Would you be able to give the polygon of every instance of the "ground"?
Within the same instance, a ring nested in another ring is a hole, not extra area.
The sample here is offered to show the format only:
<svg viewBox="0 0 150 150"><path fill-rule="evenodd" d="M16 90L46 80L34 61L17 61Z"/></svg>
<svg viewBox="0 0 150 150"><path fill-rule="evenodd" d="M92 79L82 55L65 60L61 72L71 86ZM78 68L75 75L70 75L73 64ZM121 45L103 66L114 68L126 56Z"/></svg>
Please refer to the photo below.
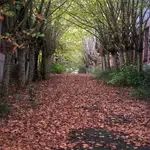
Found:
<svg viewBox="0 0 150 150"><path fill-rule="evenodd" d="M65 74L61 75L51 75L48 80L42 81L35 83L26 89L21 89L17 94L14 88L12 88L12 93L9 97L8 100L11 105L11 114L6 118L0 120L0 150L132 150L136 149L141 150L150 150L150 106L149 102L141 101L131 97L129 93L130 89L128 88L122 88L109 86L100 81L96 81L91 75L72 75Z"/></svg>

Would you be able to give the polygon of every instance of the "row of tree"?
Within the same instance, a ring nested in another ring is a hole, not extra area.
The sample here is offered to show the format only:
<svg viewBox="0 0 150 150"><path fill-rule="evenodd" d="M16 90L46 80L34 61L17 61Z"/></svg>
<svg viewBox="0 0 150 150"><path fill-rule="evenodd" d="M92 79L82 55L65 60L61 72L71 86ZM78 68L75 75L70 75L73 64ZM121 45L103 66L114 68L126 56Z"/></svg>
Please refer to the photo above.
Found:
<svg viewBox="0 0 150 150"><path fill-rule="evenodd" d="M142 63L143 48L144 32L146 28L147 23L150 18L149 12L150 8L150 1L148 0L91 0L80 0L82 1L77 1L72 5L72 9L69 13L72 18L72 22L89 32L97 38L97 50L100 55L102 62L102 70L111 69L110 60L112 60L114 68L118 68L125 64L132 64L137 65L138 70L141 71L143 62ZM76 6L76 11L71 11L75 8ZM111 55L111 59L110 58Z"/></svg>
<svg viewBox="0 0 150 150"><path fill-rule="evenodd" d="M4 72L1 90L3 94L7 94L9 85L12 77L17 77L17 82L20 87L24 86L28 83L39 78L46 79L48 74L50 61L49 61L52 55L55 51L57 47L59 39L65 27L64 25L63 27L61 21L63 13L67 10L71 3L67 0L21 0L23 1L17 0L10 0L12 1L3 0L0 4L0 13L2 24L0 40L4 50L5 58Z"/></svg>
<svg viewBox="0 0 150 150"><path fill-rule="evenodd" d="M102 69L104 70L111 69L110 59L113 63L113 67L118 68L125 64L132 64L137 65L138 70L141 71L142 67L143 42L145 29L150 16L146 17L150 4L150 0L82 0L78 1L70 0L19 0L2 0L0 3L0 20L2 23L2 29L0 38L0 42L4 49L5 57L4 73L1 92L7 94L9 85L13 73L17 80L18 85L22 87L28 83L39 78L46 79L49 72L50 59L59 45L59 40L61 36L66 30L68 27L68 22L82 28L91 34L96 37L96 47L97 51L100 55L100 59L102 60Z"/></svg>

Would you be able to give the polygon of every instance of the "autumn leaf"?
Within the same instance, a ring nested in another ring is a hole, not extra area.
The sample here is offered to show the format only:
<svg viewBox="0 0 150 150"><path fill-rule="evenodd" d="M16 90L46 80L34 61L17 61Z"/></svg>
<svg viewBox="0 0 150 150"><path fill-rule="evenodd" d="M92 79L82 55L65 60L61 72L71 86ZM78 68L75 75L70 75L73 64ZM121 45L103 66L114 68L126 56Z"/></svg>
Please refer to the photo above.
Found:
<svg viewBox="0 0 150 150"><path fill-rule="evenodd" d="M99 83L89 75L73 75L64 74L60 75L50 75L49 80L34 83L33 90L35 94L36 105L33 109L30 99L30 94L29 89L20 89L20 91L14 94L8 96L8 100L11 105L11 113L7 120L8 121L0 120L0 146L2 150L12 149L13 150L17 149L26 150L67 150L86 149L84 150L105 149L120 150L150 148L149 112L149 102L138 101L129 96L129 88L112 87L107 85L101 81ZM15 87L11 87L13 93L15 93Z"/></svg>

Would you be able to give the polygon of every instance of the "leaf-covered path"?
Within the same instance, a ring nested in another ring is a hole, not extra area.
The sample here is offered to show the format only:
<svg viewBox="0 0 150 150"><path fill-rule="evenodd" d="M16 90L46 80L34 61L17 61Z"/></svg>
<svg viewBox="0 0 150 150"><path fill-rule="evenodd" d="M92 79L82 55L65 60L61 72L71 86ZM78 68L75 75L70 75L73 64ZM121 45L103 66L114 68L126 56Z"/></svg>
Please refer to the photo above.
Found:
<svg viewBox="0 0 150 150"><path fill-rule="evenodd" d="M130 97L128 89L108 86L103 83L104 82L94 80L91 76L85 75L52 75L49 80L36 83L35 91L23 90L18 93L9 96L9 100L12 105L12 113L7 120L0 120L0 150L72 150L91 150L89 149L98 150L128 150L137 149L150 150L150 103L136 100Z"/></svg>

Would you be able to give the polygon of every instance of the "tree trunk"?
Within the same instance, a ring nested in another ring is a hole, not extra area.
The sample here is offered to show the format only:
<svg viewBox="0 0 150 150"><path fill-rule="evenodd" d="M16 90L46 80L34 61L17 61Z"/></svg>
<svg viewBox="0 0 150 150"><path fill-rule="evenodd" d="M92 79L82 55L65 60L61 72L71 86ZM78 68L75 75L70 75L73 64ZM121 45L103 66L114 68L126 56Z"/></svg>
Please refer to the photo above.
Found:
<svg viewBox="0 0 150 150"><path fill-rule="evenodd" d="M129 52L127 50L124 52L125 64L128 65L130 61L128 60L130 59L129 56Z"/></svg>
<svg viewBox="0 0 150 150"><path fill-rule="evenodd" d="M137 66L138 72L141 72L143 68L142 56L142 52L138 52L137 55Z"/></svg>
<svg viewBox="0 0 150 150"><path fill-rule="evenodd" d="M106 67L105 69L106 66L105 65L105 60L104 56L101 56L102 62L102 71L105 71Z"/></svg>
<svg viewBox="0 0 150 150"><path fill-rule="evenodd" d="M26 83L28 81L29 73L29 51L26 56L26 66L25 64L26 72Z"/></svg>
<svg viewBox="0 0 150 150"><path fill-rule="evenodd" d="M107 69L107 62L106 55L103 56L104 60L103 58L104 64L104 71L108 70Z"/></svg>
<svg viewBox="0 0 150 150"><path fill-rule="evenodd" d="M134 50L131 50L130 53L130 63L133 64L134 64Z"/></svg>
<svg viewBox="0 0 150 150"><path fill-rule="evenodd" d="M137 65L137 51L135 49L133 52L133 64L136 65Z"/></svg>
<svg viewBox="0 0 150 150"><path fill-rule="evenodd" d="M32 82L33 81L34 73L34 68L35 64L34 59L34 50L31 46L31 49L29 51L29 71L28 82Z"/></svg>
<svg viewBox="0 0 150 150"><path fill-rule="evenodd" d="M109 53L107 54L106 55L107 68L109 71L111 69L110 64L110 58Z"/></svg>
<svg viewBox="0 0 150 150"><path fill-rule="evenodd" d="M119 53L119 63L120 67L124 65L124 63L125 63L123 50L122 49Z"/></svg>
<svg viewBox="0 0 150 150"><path fill-rule="evenodd" d="M35 64L34 71L34 81L36 81L39 77L38 64L38 59L39 53L38 49L36 49L35 54L35 59L34 57L35 61L34 59Z"/></svg>
<svg viewBox="0 0 150 150"><path fill-rule="evenodd" d="M46 56L42 55L42 77L45 81L48 77L50 68L50 63L51 57L50 56Z"/></svg>
<svg viewBox="0 0 150 150"><path fill-rule="evenodd" d="M10 76L11 62L11 56L12 58L11 52L6 52L5 57L4 72L3 76L2 87L1 94L4 96L8 94L9 86Z"/></svg>
<svg viewBox="0 0 150 150"><path fill-rule="evenodd" d="M44 47L42 49L42 55L41 68L41 73L42 79L44 79L45 81L46 77L46 51Z"/></svg>
<svg viewBox="0 0 150 150"><path fill-rule="evenodd" d="M24 49L19 49L18 52L18 59L19 73L18 78L19 76L19 86L24 87L26 82L26 78L25 74L26 76L25 65L25 56L26 54Z"/></svg>
<svg viewBox="0 0 150 150"><path fill-rule="evenodd" d="M118 58L117 53L113 53L112 56L112 68L114 69L118 69Z"/></svg>
<svg viewBox="0 0 150 150"><path fill-rule="evenodd" d="M144 24L143 14L144 8L143 10L144 2L145 1L141 1L140 12L140 14L139 21L140 19L139 24L140 22L139 27L139 39L138 44L139 42L139 47L137 53L137 67L139 72L142 71L143 65L142 59L143 57L142 58L143 54L143 42L144 38L143 31L143 22Z"/></svg>
<svg viewBox="0 0 150 150"><path fill-rule="evenodd" d="M100 62L100 70L104 71L103 70L103 58L104 57L100 56L101 61Z"/></svg>

